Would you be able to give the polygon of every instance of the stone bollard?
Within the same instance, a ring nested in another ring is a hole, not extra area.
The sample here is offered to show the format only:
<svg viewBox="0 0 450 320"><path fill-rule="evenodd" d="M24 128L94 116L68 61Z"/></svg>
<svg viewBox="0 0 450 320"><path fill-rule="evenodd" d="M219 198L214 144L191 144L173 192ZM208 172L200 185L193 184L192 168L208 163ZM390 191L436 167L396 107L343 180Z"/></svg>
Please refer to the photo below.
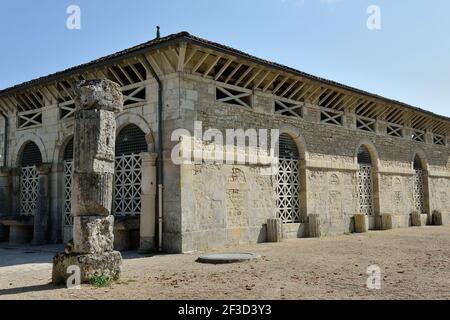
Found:
<svg viewBox="0 0 450 320"><path fill-rule="evenodd" d="M382 214L381 217L381 230L389 230L393 229L393 215L391 214Z"/></svg>
<svg viewBox="0 0 450 320"><path fill-rule="evenodd" d="M364 233L368 232L368 216L364 214L356 214L354 216L355 232L358 233Z"/></svg>
<svg viewBox="0 0 450 320"><path fill-rule="evenodd" d="M414 227L421 227L422 225L422 223L421 214L417 212L412 212L411 215L411 225Z"/></svg>
<svg viewBox="0 0 450 320"><path fill-rule="evenodd" d="M81 273L81 282L86 283L96 276L103 276L116 279L120 276L122 265L122 258L120 253L113 250L114 236L113 232L114 224L114 217L112 213L116 122L114 115L123 109L123 97L120 86L108 80L90 80L77 83L75 94L76 109L75 113L74 156L74 170L72 192L72 213L74 217L73 236L73 244L68 244L65 252L55 256L53 262L53 284L59 284L64 283L70 275L67 271L68 266L79 266Z"/></svg>
<svg viewBox="0 0 450 320"><path fill-rule="evenodd" d="M277 218L275 219L268 219L267 222L267 236L268 242L282 242L283 240L283 236L282 223L281 219Z"/></svg>
<svg viewBox="0 0 450 320"><path fill-rule="evenodd" d="M434 210L432 213L432 224L436 226L440 226L444 225L443 216L441 212L437 210Z"/></svg>
<svg viewBox="0 0 450 320"><path fill-rule="evenodd" d="M308 217L308 225L309 237L312 238L320 238L321 236L321 228L320 215L318 214L310 214Z"/></svg>

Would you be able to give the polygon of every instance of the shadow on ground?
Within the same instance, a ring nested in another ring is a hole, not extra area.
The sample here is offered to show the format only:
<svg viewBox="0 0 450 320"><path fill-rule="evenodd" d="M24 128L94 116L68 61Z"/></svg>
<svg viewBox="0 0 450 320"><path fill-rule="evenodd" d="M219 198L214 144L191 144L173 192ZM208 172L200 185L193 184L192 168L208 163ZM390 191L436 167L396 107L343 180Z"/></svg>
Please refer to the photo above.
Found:
<svg viewBox="0 0 450 320"><path fill-rule="evenodd" d="M44 285L39 285L24 287L16 288L0 289L0 296L17 294L35 292L46 291L64 288L60 286L54 286L51 284L46 284Z"/></svg>
<svg viewBox="0 0 450 320"><path fill-rule="evenodd" d="M32 246L28 245L12 246L6 243L0 243L0 273L2 267L6 267L31 264L51 264L55 254L64 251L64 245L58 245ZM122 252L122 256L124 260L130 260L147 258L155 256L160 254L151 254L143 255L139 254L135 251L131 251L127 252Z"/></svg>

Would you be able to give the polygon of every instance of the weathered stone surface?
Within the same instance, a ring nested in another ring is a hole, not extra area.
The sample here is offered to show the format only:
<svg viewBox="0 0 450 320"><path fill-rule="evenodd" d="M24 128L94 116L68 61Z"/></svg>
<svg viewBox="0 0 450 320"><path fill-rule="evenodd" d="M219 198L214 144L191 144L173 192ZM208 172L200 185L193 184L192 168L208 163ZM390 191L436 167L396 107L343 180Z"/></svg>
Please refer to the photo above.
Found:
<svg viewBox="0 0 450 320"><path fill-rule="evenodd" d="M308 221L309 237L314 238L320 238L321 236L321 228L320 215L316 214L312 214L308 216Z"/></svg>
<svg viewBox="0 0 450 320"><path fill-rule="evenodd" d="M363 214L356 214L358 215L354 215L355 231L357 233L364 233L368 231L368 216Z"/></svg>
<svg viewBox="0 0 450 320"><path fill-rule="evenodd" d="M74 252L77 253L83 254L87 253L96 254L104 252L109 252L113 251L114 235L113 231L114 225L114 216L111 215L107 217L89 216L74 217L74 231L73 235L74 241Z"/></svg>
<svg viewBox="0 0 450 320"><path fill-rule="evenodd" d="M38 181L38 195L36 203L36 207L34 213L34 224L33 245L43 245L48 243L48 234L49 212L50 202L48 186L49 184L49 180L48 176L50 172L51 165L41 165L38 169L39 176Z"/></svg>
<svg viewBox="0 0 450 320"><path fill-rule="evenodd" d="M444 224L443 217L442 213L440 211L435 210L432 214L432 224L438 226L442 226Z"/></svg>
<svg viewBox="0 0 450 320"><path fill-rule="evenodd" d="M76 172L73 179L72 210L73 216L89 216L94 214L103 216L107 216L111 215L112 206L113 186L114 177L113 173L80 173Z"/></svg>
<svg viewBox="0 0 450 320"><path fill-rule="evenodd" d="M82 110L77 109L75 113L75 138L79 143L74 145L74 153L80 155L74 159L74 168L79 172L114 172L114 158L115 134L116 126L115 114L111 112L103 110Z"/></svg>
<svg viewBox="0 0 450 320"><path fill-rule="evenodd" d="M411 215L411 225L414 227L419 227L423 226L421 216L421 214L417 212L412 212Z"/></svg>
<svg viewBox="0 0 450 320"><path fill-rule="evenodd" d="M54 285L58 285L65 284L70 274L66 273L69 266L79 266L81 273L81 283L89 283L92 278L96 276L105 276L114 279L118 279L122 271L122 258L120 253L116 251L111 252L104 252L100 254L88 254L84 255L61 253L56 255L53 259L53 264L52 281Z"/></svg>
<svg viewBox="0 0 450 320"><path fill-rule="evenodd" d="M282 223L281 219L275 218L277 219L268 219L267 224L267 238L268 242L279 242L283 241L283 236Z"/></svg>
<svg viewBox="0 0 450 320"><path fill-rule="evenodd" d="M122 111L123 107L123 96L121 93L120 85L108 80L104 79L102 80L87 80L78 82L75 89L76 93L75 102L78 108L87 110L96 109L101 109L116 113Z"/></svg>
<svg viewBox="0 0 450 320"><path fill-rule="evenodd" d="M389 230L393 229L393 218L392 214L382 214L381 217L381 230Z"/></svg>
<svg viewBox="0 0 450 320"><path fill-rule="evenodd" d="M113 278L118 278L120 274L122 265L120 252L113 251L114 237L114 218L111 214L112 203L116 125L114 113L123 110L123 98L119 86L107 80L95 80L93 81L83 81L77 84L76 93L75 129L74 142L74 166L72 204L72 212L74 216L73 241L68 244L64 253L56 255L53 262L53 284L59 284L67 280L67 268L72 265L80 266L82 282L88 282L93 276L107 276Z"/></svg>

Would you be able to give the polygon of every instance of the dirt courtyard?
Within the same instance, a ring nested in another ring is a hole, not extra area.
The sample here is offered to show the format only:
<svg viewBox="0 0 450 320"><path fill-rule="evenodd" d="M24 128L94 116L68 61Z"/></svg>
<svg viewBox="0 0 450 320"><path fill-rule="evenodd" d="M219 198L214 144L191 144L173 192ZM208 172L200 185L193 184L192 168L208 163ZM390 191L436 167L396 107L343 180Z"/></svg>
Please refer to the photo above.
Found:
<svg viewBox="0 0 450 320"><path fill-rule="evenodd" d="M6 245L0 246L0 299L189 299L379 299L450 299L450 226L401 229L357 235L346 235L317 239L303 239L291 240L278 244L247 245L220 251L256 252L262 256L258 261L228 265L207 265L194 262L201 253L181 255L163 255L144 257L131 253L124 253L124 268L121 280L108 287L100 288L84 285L80 290L70 290L49 285L51 278L51 258L62 246L28 247L11 248ZM381 290L370 290L366 288L367 268L372 265L377 265L381 268L382 276Z"/></svg>

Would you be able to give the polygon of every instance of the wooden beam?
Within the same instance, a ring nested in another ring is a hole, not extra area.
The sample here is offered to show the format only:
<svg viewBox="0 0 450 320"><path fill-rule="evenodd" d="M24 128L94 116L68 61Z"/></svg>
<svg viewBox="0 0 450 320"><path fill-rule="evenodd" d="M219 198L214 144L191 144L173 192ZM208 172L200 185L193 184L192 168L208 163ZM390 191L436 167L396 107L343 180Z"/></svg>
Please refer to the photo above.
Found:
<svg viewBox="0 0 450 320"><path fill-rule="evenodd" d="M266 71L266 72L260 80L254 85L253 90L258 89L259 87L263 82L269 75L271 73L270 71Z"/></svg>
<svg viewBox="0 0 450 320"><path fill-rule="evenodd" d="M170 60L168 56L167 56L165 51L163 50L158 50L158 51L162 57L163 59L170 68L172 72L175 72L177 70Z"/></svg>
<svg viewBox="0 0 450 320"><path fill-rule="evenodd" d="M198 51L198 49L196 48L194 48L189 55L184 62L183 69L184 69L193 58Z"/></svg>
<svg viewBox="0 0 450 320"><path fill-rule="evenodd" d="M180 43L178 59L177 67L177 71L180 72L184 71L185 61L186 57L187 43L185 42L181 42L183 43Z"/></svg>
<svg viewBox="0 0 450 320"><path fill-rule="evenodd" d="M234 85L238 86L240 82L244 81L243 80L254 68L253 66L249 66L248 68L240 77L236 82Z"/></svg>
<svg viewBox="0 0 450 320"><path fill-rule="evenodd" d="M144 55L145 61L147 61L157 73L162 75L163 74L164 74L162 70L159 65L155 59L152 55L153 54L147 54L149 55Z"/></svg>
<svg viewBox="0 0 450 320"><path fill-rule="evenodd" d="M209 68L204 72L203 76L204 78L208 76L212 69L215 67L222 57L221 56L217 56L216 58Z"/></svg>
<svg viewBox="0 0 450 320"><path fill-rule="evenodd" d="M236 67L230 74L225 81L225 83L228 83L231 79L236 73L243 65L241 62L240 65L239 63L237 67L236 65Z"/></svg>
<svg viewBox="0 0 450 320"><path fill-rule="evenodd" d="M215 81L217 81L226 69L230 66L233 61L233 59L229 59L225 64L219 71L216 75L215 77Z"/></svg>
<svg viewBox="0 0 450 320"><path fill-rule="evenodd" d="M275 88L272 92L273 92L274 95L276 95L276 93L281 87L283 85L287 82L288 79L289 81L289 77L286 76Z"/></svg>
<svg viewBox="0 0 450 320"><path fill-rule="evenodd" d="M250 77L248 81L244 84L244 88L247 88L255 79L262 71L260 68L257 72L252 75L252 77Z"/></svg>
<svg viewBox="0 0 450 320"><path fill-rule="evenodd" d="M205 61L208 58L210 54L208 53L204 53L202 57L197 63L192 70L192 73L195 73Z"/></svg>
<svg viewBox="0 0 450 320"><path fill-rule="evenodd" d="M263 92L266 92L268 89L275 81L280 75L279 74L275 74L275 77L270 81L269 81L263 89Z"/></svg>

